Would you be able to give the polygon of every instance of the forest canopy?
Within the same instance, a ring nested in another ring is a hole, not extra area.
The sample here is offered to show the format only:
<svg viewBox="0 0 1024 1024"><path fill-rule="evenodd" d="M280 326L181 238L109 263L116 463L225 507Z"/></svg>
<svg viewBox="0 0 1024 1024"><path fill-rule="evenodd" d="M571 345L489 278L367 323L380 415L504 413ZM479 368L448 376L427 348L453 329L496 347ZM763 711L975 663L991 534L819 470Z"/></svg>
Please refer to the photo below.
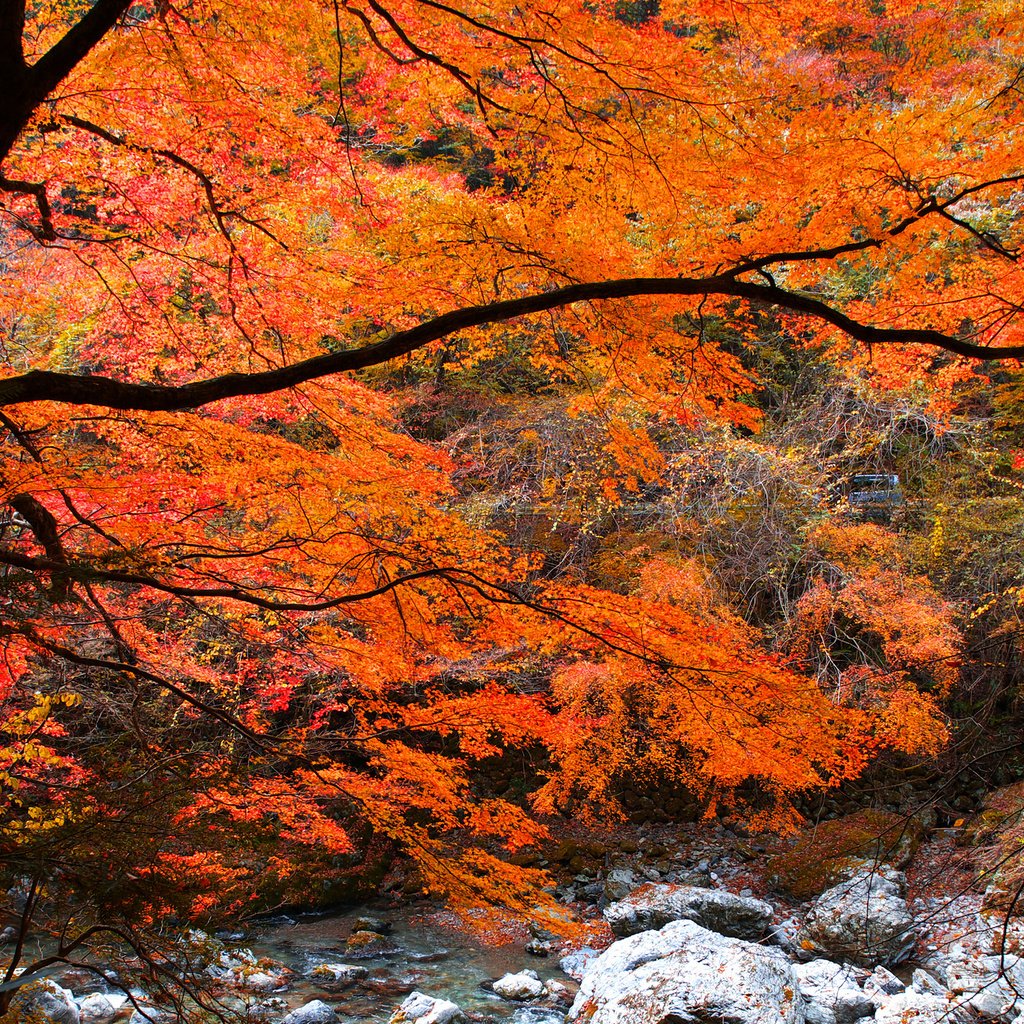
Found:
<svg viewBox="0 0 1024 1024"><path fill-rule="evenodd" d="M931 757L946 741L952 704L977 698L975 645L1006 645L1000 687L1017 666L1022 388L1016 359L1024 355L1022 78L1024 35L1016 3L580 2L298 1L290 4L0 1L0 690L0 842L7 882L28 880L28 912L73 936L96 926L142 929L171 914L200 921L300 902L313 877L336 896L384 849L412 859L423 885L460 905L501 904L543 913L542 877L509 854L544 837L552 815L618 815L625 782L667 781L695 815L742 812L759 827L792 827L797 799L855 778L877 757ZM853 508L843 483L859 471L901 479L900 506L873 517ZM497 786L510 757L530 766L517 785Z"/></svg>

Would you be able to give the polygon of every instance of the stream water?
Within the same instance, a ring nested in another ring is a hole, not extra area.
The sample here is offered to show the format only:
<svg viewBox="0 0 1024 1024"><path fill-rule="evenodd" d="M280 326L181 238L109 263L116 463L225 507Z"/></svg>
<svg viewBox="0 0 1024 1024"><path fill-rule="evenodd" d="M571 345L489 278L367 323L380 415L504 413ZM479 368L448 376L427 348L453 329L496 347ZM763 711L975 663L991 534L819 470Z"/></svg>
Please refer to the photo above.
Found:
<svg viewBox="0 0 1024 1024"><path fill-rule="evenodd" d="M545 958L532 956L524 951L525 939L496 944L494 939L453 927L450 916L418 909L369 907L327 916L264 923L241 943L258 955L283 963L297 973L286 998L293 1007L315 998L329 1003L343 1020L385 1024L407 994L415 990L457 1003L472 1020L523 1024L562 1024L565 1011L507 1002L483 986L507 974L532 968L542 980L554 979L573 987L571 980L559 969L557 953ZM326 992L306 977L313 968L324 963L346 963L367 968L368 976L341 992ZM364 914L388 920L393 926L382 947L371 951L354 952L345 947L356 919Z"/></svg>

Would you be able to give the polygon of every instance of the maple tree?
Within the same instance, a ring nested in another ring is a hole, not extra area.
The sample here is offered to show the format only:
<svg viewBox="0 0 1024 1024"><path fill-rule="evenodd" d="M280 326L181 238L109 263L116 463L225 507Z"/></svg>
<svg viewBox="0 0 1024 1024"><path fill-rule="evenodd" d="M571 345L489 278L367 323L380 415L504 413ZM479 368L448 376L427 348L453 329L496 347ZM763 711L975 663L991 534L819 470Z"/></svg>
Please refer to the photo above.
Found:
<svg viewBox="0 0 1024 1024"><path fill-rule="evenodd" d="M712 803L753 794L758 814L779 822L790 795L852 777L880 747L931 751L943 733L934 702L901 675L853 702L827 694L718 597L697 561L636 548L633 576L605 589L560 573L542 551L466 508L467 455L409 435L390 366L419 383L456 374L551 392L580 431L569 476L550 466L534 475L546 511L584 533L672 478L659 429L759 429L758 372L747 356L770 308L788 337L883 387L920 385L938 417L976 372L970 359L1021 358L1019 77L1024 45L1014 5L851 4L809 12L803 3L663 5L652 13L593 3L451 6L431 0L260 5L96 0L90 5L0 3L0 142L3 497L9 509L1 541L4 834L10 870L34 880L27 908L74 906L82 924L206 915L293 900L303 887L298 850L319 849L328 875L357 851L363 829L411 854L427 886L465 904L484 899L533 909L538 878L501 855L546 833L533 814L477 788L473 769L511 747L545 751L551 775L534 799L541 812L607 802L625 765L666 773ZM838 589L822 579L801 599L797 633L811 647L845 615L899 673L956 655L956 632L924 582L886 573L856 553L888 543L868 533L822 529L814 542L849 579ZM899 633L880 626L883 603L906 586ZM551 451L538 434L517 440L541 464ZM934 626L939 638L926 653L915 640Z"/></svg>

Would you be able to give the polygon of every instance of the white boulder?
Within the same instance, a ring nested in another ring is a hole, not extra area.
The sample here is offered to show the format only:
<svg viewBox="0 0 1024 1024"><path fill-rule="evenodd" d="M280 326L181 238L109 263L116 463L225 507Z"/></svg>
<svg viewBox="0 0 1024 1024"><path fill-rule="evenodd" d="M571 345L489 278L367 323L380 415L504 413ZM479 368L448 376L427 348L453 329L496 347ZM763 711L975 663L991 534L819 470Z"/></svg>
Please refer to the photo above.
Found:
<svg viewBox="0 0 1024 1024"><path fill-rule="evenodd" d="M728 936L756 941L763 937L771 924L774 911L769 903L749 897L742 897L729 892L692 886L646 885L605 909L604 916L616 936L622 937L660 928L671 921L690 920L709 930Z"/></svg>
<svg viewBox="0 0 1024 1024"><path fill-rule="evenodd" d="M554 979L544 982L545 998L551 1003L568 1005L572 1003L573 994L566 985Z"/></svg>
<svg viewBox="0 0 1024 1024"><path fill-rule="evenodd" d="M291 972L283 965L269 960L257 958L251 950L243 948L229 951L223 950L216 953L206 968L207 975L223 984L251 992L266 993L275 991L283 987L287 982Z"/></svg>
<svg viewBox="0 0 1024 1024"><path fill-rule="evenodd" d="M450 1001L429 996L417 990L409 995L390 1019L390 1024L446 1024L463 1019L464 1015L458 1005Z"/></svg>
<svg viewBox="0 0 1024 1024"><path fill-rule="evenodd" d="M804 1011L807 1024L849 1024L873 1014L876 1007L874 1002L864 991L860 983L860 976L867 972L859 972L854 968L818 958L807 963L795 964L793 969L805 1002Z"/></svg>
<svg viewBox="0 0 1024 1024"><path fill-rule="evenodd" d="M576 981L581 981L588 966L600 955L599 951L588 946L584 946L565 955L559 961L559 967L565 974Z"/></svg>
<svg viewBox="0 0 1024 1024"><path fill-rule="evenodd" d="M901 980L884 966L878 965L865 980L864 985L865 992L873 999L876 1006L880 1006L893 995L904 992L906 986Z"/></svg>
<svg viewBox="0 0 1024 1024"><path fill-rule="evenodd" d="M361 966L341 963L323 963L309 970L307 977L319 987L327 991L340 991L350 986L360 979L367 977L368 973L367 968Z"/></svg>
<svg viewBox="0 0 1024 1024"><path fill-rule="evenodd" d="M727 1020L732 1024L804 1024L805 1019L796 976L782 951L719 935L687 920L672 921L659 930L642 932L616 942L588 966L579 992L569 1012L568 1020L589 1024L650 1024L657 1021Z"/></svg>
<svg viewBox="0 0 1024 1024"><path fill-rule="evenodd" d="M293 1010L284 1017L280 1024L337 1024L338 1019L333 1009L326 1003L320 1000L313 1000Z"/></svg>
<svg viewBox="0 0 1024 1024"><path fill-rule="evenodd" d="M945 997L947 991L943 985L934 977L927 972L918 968L912 972L912 979L910 987L912 991L918 994L927 994Z"/></svg>
<svg viewBox="0 0 1024 1024"><path fill-rule="evenodd" d="M43 979L26 983L16 990L11 1002L10 1009L14 1014L11 1020L39 1022L37 1024L80 1024L80 1011L70 992L49 979Z"/></svg>
<svg viewBox="0 0 1024 1024"><path fill-rule="evenodd" d="M963 1010L952 996L940 996L933 994L916 992L910 989L890 997L876 1013L875 1024L966 1024L974 1017Z"/></svg>
<svg viewBox="0 0 1024 1024"><path fill-rule="evenodd" d="M540 998L546 994L545 986L539 979L536 973L532 971L524 971L516 974L508 973L493 983L493 991L502 998L511 1001L525 1001Z"/></svg>
<svg viewBox="0 0 1024 1024"><path fill-rule="evenodd" d="M92 993L77 1000L80 1017L80 1024L109 1024L117 1018L123 1006L128 1002L127 995L111 993Z"/></svg>
<svg viewBox="0 0 1024 1024"><path fill-rule="evenodd" d="M927 965L950 992L984 1019L1008 1021L1019 1015L1024 1016L1024 958L1017 951L1020 947L1019 937L1013 933L1018 924L1012 918L1008 924L1000 918L992 918L978 911L975 903L969 896L952 901L945 909L945 919L954 924L959 934L943 942L928 958Z"/></svg>
<svg viewBox="0 0 1024 1024"><path fill-rule="evenodd" d="M811 903L799 935L799 948L821 957L867 966L900 964L911 955L916 945L916 932L913 919L902 893L902 875L890 869L886 872L865 870L823 893Z"/></svg>
<svg viewBox="0 0 1024 1024"><path fill-rule="evenodd" d="M606 899L613 900L621 900L642 883L637 880L635 873L629 868L612 868L608 873L604 883L603 892Z"/></svg>
<svg viewBox="0 0 1024 1024"><path fill-rule="evenodd" d="M1007 1020L1024 1011L1024 959L1014 954L987 954L968 949L961 951L963 956L945 961L940 969L947 989L983 1017L988 1019Z"/></svg>

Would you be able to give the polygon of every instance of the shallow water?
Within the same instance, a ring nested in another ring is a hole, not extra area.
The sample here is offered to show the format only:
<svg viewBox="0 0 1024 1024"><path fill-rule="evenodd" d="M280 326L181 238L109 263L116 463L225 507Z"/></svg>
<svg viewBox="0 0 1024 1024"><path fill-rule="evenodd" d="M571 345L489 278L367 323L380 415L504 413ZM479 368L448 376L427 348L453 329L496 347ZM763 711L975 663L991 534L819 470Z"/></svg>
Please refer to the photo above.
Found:
<svg viewBox="0 0 1024 1024"><path fill-rule="evenodd" d="M343 1020L385 1024L408 993L415 990L457 1003L473 1020L523 1024L554 1024L563 1020L565 1012L540 1006L507 1002L481 986L510 973L532 968L542 980L554 979L573 987L573 983L558 969L558 953L545 958L532 956L523 949L528 936L502 943L447 926L451 918L422 907L416 909L370 907L322 917L269 922L250 934L242 944L258 955L282 962L297 973L289 992L283 994L291 1007L315 998L328 1002ZM371 915L393 923L386 947L372 952L348 952L345 945L357 917ZM305 977L311 969L326 962L360 965L369 971L369 976L341 992L326 992Z"/></svg>

